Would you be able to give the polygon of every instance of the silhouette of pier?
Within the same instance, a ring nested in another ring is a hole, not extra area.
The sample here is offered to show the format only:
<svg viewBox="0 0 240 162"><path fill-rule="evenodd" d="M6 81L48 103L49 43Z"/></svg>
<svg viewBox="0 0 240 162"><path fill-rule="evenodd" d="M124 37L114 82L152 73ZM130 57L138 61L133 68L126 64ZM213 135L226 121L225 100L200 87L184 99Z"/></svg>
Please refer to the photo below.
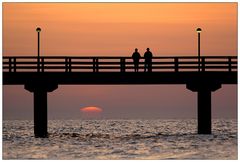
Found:
<svg viewBox="0 0 240 162"><path fill-rule="evenodd" d="M152 62L152 72L144 72L144 58L140 59L138 72L135 72L132 57L53 57L49 56L43 57L33 57L21 56L16 57L12 56L10 57L3 57L3 85L24 85L26 90L34 93L34 131L35 137L47 137L48 133L47 128L47 94L58 88L58 85L65 85L69 84L74 85L80 84L85 85L112 85L123 84L128 85L135 84L139 84L143 85L148 84L185 84L187 89L197 93L198 103L198 134L211 134L211 92L213 92L220 88L222 84L237 84L237 56L216 56L194 57L153 57Z"/></svg>

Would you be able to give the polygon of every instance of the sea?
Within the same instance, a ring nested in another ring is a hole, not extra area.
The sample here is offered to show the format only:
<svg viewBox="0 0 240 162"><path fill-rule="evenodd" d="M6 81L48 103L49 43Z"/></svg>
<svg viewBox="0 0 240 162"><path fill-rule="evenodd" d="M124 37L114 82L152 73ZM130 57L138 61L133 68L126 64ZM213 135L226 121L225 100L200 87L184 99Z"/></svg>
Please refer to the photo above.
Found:
<svg viewBox="0 0 240 162"><path fill-rule="evenodd" d="M237 136L237 119L212 119L212 135L201 135L197 134L197 121L194 119L189 119L181 120L177 119L167 120L158 119L148 120L128 120L124 119L118 120L48 120L48 126L49 138L35 138L33 130L33 120L3 120L3 131L2 135L3 141L2 153L3 159L44 159L55 160L59 159L72 160L144 160L180 159L183 160L187 159L191 160L214 159L229 159L234 160L238 159L237 148L238 143Z"/></svg>

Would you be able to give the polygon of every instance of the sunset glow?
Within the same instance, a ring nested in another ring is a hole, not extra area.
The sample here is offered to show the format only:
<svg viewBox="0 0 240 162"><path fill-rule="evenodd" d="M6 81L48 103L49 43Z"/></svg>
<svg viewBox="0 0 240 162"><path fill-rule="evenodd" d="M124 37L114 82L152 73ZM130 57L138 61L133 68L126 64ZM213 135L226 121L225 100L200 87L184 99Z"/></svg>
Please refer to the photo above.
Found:
<svg viewBox="0 0 240 162"><path fill-rule="evenodd" d="M201 33L202 39L201 47L203 55L237 55L237 3L3 3L3 55L28 55L32 56L36 55L37 43L36 45L37 36L35 30L37 26L41 27L41 53L45 56L49 55L98 56L129 56L137 47L142 55L145 50L149 46L155 56L178 55L197 55L197 42L195 29L200 26L204 32Z"/></svg>
<svg viewBox="0 0 240 162"><path fill-rule="evenodd" d="M102 109L98 107L90 106L91 107L86 107L79 109L83 112L86 112L91 113L91 112L95 113L99 113L102 112Z"/></svg>
<svg viewBox="0 0 240 162"><path fill-rule="evenodd" d="M127 57L132 56L133 50L137 48L142 57L147 48L150 48L154 56L164 57L175 56L198 56L198 37L197 28L201 28L201 56L238 56L238 2L222 3L160 3L68 3L28 3L2 2L2 56L38 56L38 35L36 28L41 28L40 37L40 56L63 56L67 57L86 56L120 56ZM59 84L58 89L49 95L49 118L73 118L78 119L87 118L160 118L173 118L177 117L196 118L197 93L193 93L187 90L185 85L111 85L105 84L95 85L91 83L84 85L71 85ZM4 118L13 119L23 119L32 117L33 111L32 94L28 92L21 85L11 86L3 87L4 111ZM213 117L217 118L228 117L237 117L237 85L223 85L222 89L212 93L213 109ZM74 62L78 68L83 66L77 64L78 60ZM56 63L57 68L62 68ZM21 68L22 64L16 64ZM163 64L158 66L168 66Z"/></svg>

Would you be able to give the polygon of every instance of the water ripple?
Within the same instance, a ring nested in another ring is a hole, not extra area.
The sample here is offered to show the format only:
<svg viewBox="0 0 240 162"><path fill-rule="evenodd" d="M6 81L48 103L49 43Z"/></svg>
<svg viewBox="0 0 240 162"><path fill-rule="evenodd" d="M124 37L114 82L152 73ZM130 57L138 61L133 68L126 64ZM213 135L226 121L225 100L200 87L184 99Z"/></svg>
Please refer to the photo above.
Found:
<svg viewBox="0 0 240 162"><path fill-rule="evenodd" d="M50 120L48 129L49 133L49 138L34 138L33 133L33 125L32 121L3 121L3 159L103 159L189 159L237 159L237 120L213 120L213 135L198 135L196 132L196 120L67 120L63 121L57 120Z"/></svg>

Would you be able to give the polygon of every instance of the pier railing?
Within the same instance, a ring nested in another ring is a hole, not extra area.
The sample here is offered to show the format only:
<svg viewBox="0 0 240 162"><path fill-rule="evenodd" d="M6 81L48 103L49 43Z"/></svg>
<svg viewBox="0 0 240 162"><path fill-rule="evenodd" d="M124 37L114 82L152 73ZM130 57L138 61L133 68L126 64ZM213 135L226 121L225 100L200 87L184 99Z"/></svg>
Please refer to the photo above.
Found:
<svg viewBox="0 0 240 162"><path fill-rule="evenodd" d="M131 57L66 57L60 56L56 57L52 56L37 57L19 56L11 56L9 57L3 57L3 72L134 72L134 65L133 61ZM204 56L200 57L200 63L198 57L193 57L183 56L181 57L153 57L152 62L152 72L194 72L201 71L199 72L216 71L223 71L230 72L237 71L237 56ZM144 58L141 58L139 64L139 72L143 72L145 63Z"/></svg>

